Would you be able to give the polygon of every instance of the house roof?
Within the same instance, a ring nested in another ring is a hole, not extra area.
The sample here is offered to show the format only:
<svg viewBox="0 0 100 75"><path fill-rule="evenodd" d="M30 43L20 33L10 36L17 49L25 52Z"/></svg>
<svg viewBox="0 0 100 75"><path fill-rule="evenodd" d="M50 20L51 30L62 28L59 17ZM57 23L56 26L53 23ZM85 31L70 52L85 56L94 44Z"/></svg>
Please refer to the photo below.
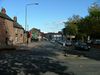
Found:
<svg viewBox="0 0 100 75"><path fill-rule="evenodd" d="M4 14L0 12L0 17L8 20L13 21L7 14Z"/></svg>
<svg viewBox="0 0 100 75"><path fill-rule="evenodd" d="M24 29L18 22L14 22L14 27L17 28Z"/></svg>
<svg viewBox="0 0 100 75"><path fill-rule="evenodd" d="M4 14L0 12L0 17L11 21L13 22L14 22L14 26L14 27L22 29L24 29L19 23L15 22L13 21L15 20L13 20L6 14Z"/></svg>
<svg viewBox="0 0 100 75"><path fill-rule="evenodd" d="M40 32L40 29L34 28L33 28L29 31L36 31Z"/></svg>

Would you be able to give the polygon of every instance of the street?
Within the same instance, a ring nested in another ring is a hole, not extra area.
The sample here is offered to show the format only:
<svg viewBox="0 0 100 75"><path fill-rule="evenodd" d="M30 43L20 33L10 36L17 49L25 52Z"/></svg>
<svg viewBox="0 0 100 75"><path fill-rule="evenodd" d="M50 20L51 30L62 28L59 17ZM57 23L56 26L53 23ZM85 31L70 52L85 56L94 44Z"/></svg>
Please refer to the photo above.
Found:
<svg viewBox="0 0 100 75"><path fill-rule="evenodd" d="M83 55L79 57L77 55L69 54L68 56L64 56L63 51L64 48L60 45L56 43L52 43L48 41L44 41L40 42L34 42L27 45L23 45L21 46L16 50L8 50L10 51L5 50L0 52L0 74L3 75L100 75L100 60L97 60L83 56ZM99 52L98 54L100 54Z"/></svg>

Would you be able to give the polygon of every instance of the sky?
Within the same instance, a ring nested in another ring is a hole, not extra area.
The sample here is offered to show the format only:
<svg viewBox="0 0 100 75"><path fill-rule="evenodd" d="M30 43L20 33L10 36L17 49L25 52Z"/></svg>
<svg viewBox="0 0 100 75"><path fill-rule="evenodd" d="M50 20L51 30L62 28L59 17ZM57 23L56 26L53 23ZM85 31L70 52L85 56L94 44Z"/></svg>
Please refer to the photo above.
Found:
<svg viewBox="0 0 100 75"><path fill-rule="evenodd" d="M21 24L25 29L25 5L27 4L34 3L38 3L38 5L28 5L27 8L27 22L28 28L26 29L30 30L32 28L36 28L41 30L41 31L46 33L47 32L57 32L61 30L63 27L64 29L64 24L63 22L67 21L68 18L73 16L74 15L80 15L82 17L86 16L87 14L88 16L88 7L91 6L92 3L95 2L100 1L98 0L0 0L0 9L3 8L7 9L6 10L7 15L11 17L13 19L14 16L17 16L17 20L19 24Z"/></svg>

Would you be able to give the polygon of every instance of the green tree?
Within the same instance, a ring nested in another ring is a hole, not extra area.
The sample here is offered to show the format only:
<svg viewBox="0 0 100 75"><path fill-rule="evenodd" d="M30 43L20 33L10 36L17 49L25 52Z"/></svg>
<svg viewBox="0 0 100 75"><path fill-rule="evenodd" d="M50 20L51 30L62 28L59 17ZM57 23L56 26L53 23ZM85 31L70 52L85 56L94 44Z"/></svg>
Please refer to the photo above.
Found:
<svg viewBox="0 0 100 75"><path fill-rule="evenodd" d="M90 6L88 10L89 14L89 15L81 19L79 23L78 21L78 32L79 34L77 35L81 34L82 39L83 37L88 38L86 37L91 36L93 38L98 38L96 37L100 38L100 6L97 4L95 3L91 6Z"/></svg>
<svg viewBox="0 0 100 75"><path fill-rule="evenodd" d="M66 32L67 35L77 35L78 31L78 29L77 24L80 19L80 16L78 15L74 15L70 18L68 18L68 21L64 23L65 25L65 30L64 34Z"/></svg>
<svg viewBox="0 0 100 75"><path fill-rule="evenodd" d="M97 3L93 3L88 9L88 11L89 15L88 15L83 18L82 18L78 15L74 15L70 18L68 18L68 21L63 24L65 24L65 28L63 30L64 35L76 35L78 39L84 39L82 40L86 39L87 41L87 37L90 36L92 37L90 38L99 38L100 40L100 7Z"/></svg>
<svg viewBox="0 0 100 75"><path fill-rule="evenodd" d="M90 21L90 24L92 25L88 26L92 29L90 30L91 32L91 36L94 38L100 38L100 7L97 3L93 3L92 6L90 6L88 10L89 14L90 19L89 17Z"/></svg>

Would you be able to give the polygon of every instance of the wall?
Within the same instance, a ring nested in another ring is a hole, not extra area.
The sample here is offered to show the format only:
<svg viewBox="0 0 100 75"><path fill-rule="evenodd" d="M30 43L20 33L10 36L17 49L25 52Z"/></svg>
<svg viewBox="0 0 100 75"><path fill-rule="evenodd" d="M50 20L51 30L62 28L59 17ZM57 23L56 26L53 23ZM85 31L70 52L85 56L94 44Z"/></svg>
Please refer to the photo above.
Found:
<svg viewBox="0 0 100 75"><path fill-rule="evenodd" d="M6 28L4 24L5 23L3 18L0 17L0 47L6 45L7 44L6 37L7 39Z"/></svg>
<svg viewBox="0 0 100 75"><path fill-rule="evenodd" d="M10 44L14 44L14 38L15 38L13 25L13 21L12 21L5 19L5 25L7 30L8 36L10 43Z"/></svg>
<svg viewBox="0 0 100 75"><path fill-rule="evenodd" d="M15 36L15 41L14 39L15 44L25 43L24 42L24 30L19 28L14 28Z"/></svg>

